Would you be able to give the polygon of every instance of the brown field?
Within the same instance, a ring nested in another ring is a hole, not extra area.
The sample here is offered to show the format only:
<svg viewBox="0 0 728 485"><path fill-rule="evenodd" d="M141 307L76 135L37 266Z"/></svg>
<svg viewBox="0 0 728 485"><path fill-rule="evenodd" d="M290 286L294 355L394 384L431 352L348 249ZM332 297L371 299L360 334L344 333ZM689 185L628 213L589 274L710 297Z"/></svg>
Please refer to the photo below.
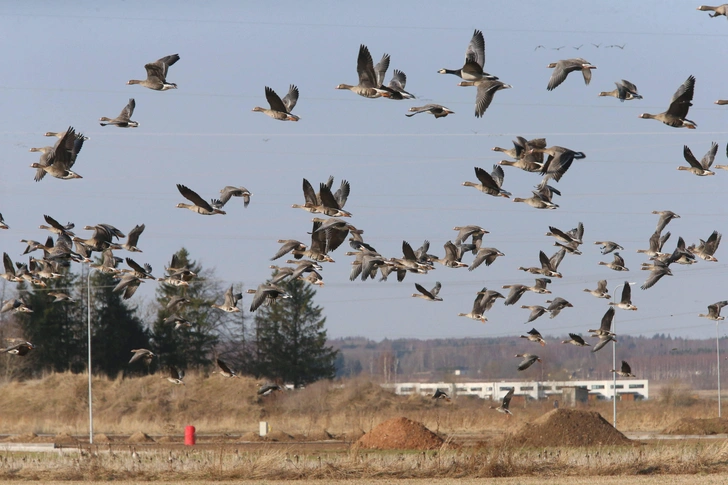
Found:
<svg viewBox="0 0 728 485"><path fill-rule="evenodd" d="M0 480L85 481L192 483L250 480L294 480L321 484L346 479L349 483L396 480L417 483L436 478L442 483L466 483L475 478L499 478L494 483L584 483L597 484L622 483L628 475L631 483L674 483L720 483L724 483L728 468L728 441L723 439L652 440L619 446L604 446L535 448L508 438L509 433L525 427L553 408L549 402L530 402L514 406L511 420L488 408L491 402L461 398L449 403L418 396L398 397L372 383L358 380L334 383L319 383L302 390L261 398L256 396L256 382L251 379L225 379L220 376L188 375L185 386L175 386L156 376L133 379L94 379L95 445L88 446L87 376L55 373L41 380L8 383L0 386L0 432L7 441L27 440L64 442L64 453L25 453L0 450ZM626 433L659 433L682 418L714 418L717 403L673 387L654 394L658 398L644 402L619 402L619 430ZM355 439L387 419L403 416L423 424L446 441L435 451L372 451L350 446ZM253 441L261 419L270 423L280 442ZM198 433L198 447L185 447L181 444L184 425L195 425ZM597 411L611 423L612 403L596 402L584 406L584 410ZM127 438L138 431L152 436L154 443L130 443ZM102 444L100 432L111 439Z"/></svg>

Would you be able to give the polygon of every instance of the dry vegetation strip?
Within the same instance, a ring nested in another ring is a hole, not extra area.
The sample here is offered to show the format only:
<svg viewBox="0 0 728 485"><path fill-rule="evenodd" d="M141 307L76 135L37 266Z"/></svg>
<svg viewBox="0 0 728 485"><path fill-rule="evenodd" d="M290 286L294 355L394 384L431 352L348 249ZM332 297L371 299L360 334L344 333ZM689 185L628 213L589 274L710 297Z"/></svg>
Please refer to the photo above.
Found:
<svg viewBox="0 0 728 485"><path fill-rule="evenodd" d="M446 479L520 477L631 477L658 475L663 476L698 474L704 476L728 473L728 442L698 444L533 449L518 447L494 447L449 449L447 444L435 452L357 452L300 454L293 445L285 450L271 450L262 445L258 451L244 452L225 446L218 449L196 450L143 449L108 452L104 447L92 448L90 452L69 451L63 454L41 454L3 453L0 468L0 480L56 480L89 481L95 480L190 481L207 479L224 480L265 480Z"/></svg>

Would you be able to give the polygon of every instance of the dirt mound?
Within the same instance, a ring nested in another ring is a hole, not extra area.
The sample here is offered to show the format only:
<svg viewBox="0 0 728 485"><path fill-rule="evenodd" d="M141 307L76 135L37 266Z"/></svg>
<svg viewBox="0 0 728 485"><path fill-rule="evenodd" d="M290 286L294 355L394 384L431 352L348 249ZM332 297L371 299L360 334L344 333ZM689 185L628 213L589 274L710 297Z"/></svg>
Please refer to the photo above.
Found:
<svg viewBox="0 0 728 485"><path fill-rule="evenodd" d="M439 449L442 445L444 440L429 430L422 424L403 417L391 419L380 424L360 438L354 445L358 447L372 449L399 449L422 450Z"/></svg>
<svg viewBox="0 0 728 485"><path fill-rule="evenodd" d="M78 444L78 440L66 433L58 433L53 439L53 443L57 444L66 445L73 445Z"/></svg>
<svg viewBox="0 0 728 485"><path fill-rule="evenodd" d="M276 430L277 431L272 431L265 436L266 439L270 441L295 441L294 437L284 432Z"/></svg>
<svg viewBox="0 0 728 485"><path fill-rule="evenodd" d="M37 434L31 432L31 433L24 434L11 436L2 441L8 442L15 443L27 443L35 441L38 436Z"/></svg>
<svg viewBox="0 0 728 485"><path fill-rule="evenodd" d="M157 439L156 442L159 443L179 443L183 442L183 438L176 436L172 436L166 435L168 436L163 436Z"/></svg>
<svg viewBox="0 0 728 485"><path fill-rule="evenodd" d="M133 434L127 439L127 442L132 443L137 443L154 442L154 441L151 437L144 433L140 431L138 431Z"/></svg>
<svg viewBox="0 0 728 485"><path fill-rule="evenodd" d="M111 440L106 434L102 433L98 433L93 436L94 445L95 444L107 444L111 442Z"/></svg>
<svg viewBox="0 0 728 485"><path fill-rule="evenodd" d="M707 418L703 419L693 418L682 418L669 426L663 430L663 434L690 435L711 435L728 433L728 419L720 418Z"/></svg>
<svg viewBox="0 0 728 485"><path fill-rule="evenodd" d="M625 445L632 442L604 419L598 412L569 409L555 409L540 417L532 423L527 423L518 431L509 438L517 444L536 447L565 446Z"/></svg>

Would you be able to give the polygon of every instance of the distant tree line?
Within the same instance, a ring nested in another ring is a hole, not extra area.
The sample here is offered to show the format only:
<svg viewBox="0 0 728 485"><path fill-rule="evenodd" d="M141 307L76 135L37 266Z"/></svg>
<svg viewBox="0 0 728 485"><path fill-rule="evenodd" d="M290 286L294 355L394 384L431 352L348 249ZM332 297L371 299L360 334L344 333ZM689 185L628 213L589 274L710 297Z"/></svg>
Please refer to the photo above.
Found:
<svg viewBox="0 0 728 485"><path fill-rule="evenodd" d="M20 337L33 343L36 348L24 357L0 354L0 378L33 377L49 372L85 372L87 368L88 338L89 286L93 373L115 377L119 375L141 375L166 369L170 366L186 369L211 370L219 357L239 373L300 386L322 379L335 377L338 352L327 345L324 310L314 304L315 289L300 279L280 284L291 297L260 308L252 318L240 302L241 312L227 313L210 306L221 300L225 289L212 272L191 259L184 247L176 253L177 260L197 275L187 286L177 286L164 282L157 284L155 301L145 308L140 308L113 290L118 280L112 275L92 270L85 264L79 274L67 270L58 278L50 280L45 288L30 287L25 283L19 283L16 291L32 309L32 313L2 314L0 321L0 338ZM157 356L147 365L141 360L130 365L131 349L147 348ZM56 289L72 296L73 301L57 302L48 293ZM188 301L183 307L168 308L169 300L183 295ZM2 289L5 300L11 296L7 284Z"/></svg>

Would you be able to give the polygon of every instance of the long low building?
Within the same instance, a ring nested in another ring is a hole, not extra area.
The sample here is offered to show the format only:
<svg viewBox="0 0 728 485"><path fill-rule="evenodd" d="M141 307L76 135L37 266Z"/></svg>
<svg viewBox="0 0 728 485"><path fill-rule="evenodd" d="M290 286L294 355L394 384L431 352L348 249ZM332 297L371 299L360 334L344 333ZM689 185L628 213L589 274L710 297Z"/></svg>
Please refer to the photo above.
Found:
<svg viewBox="0 0 728 485"><path fill-rule="evenodd" d="M458 396L477 396L483 399L499 400L514 386L516 395L523 395L535 400L546 398L553 395L561 395L563 388L581 387L587 390L589 394L599 399L612 400L615 391L612 380L572 380L570 381L510 381L488 382L462 382L454 383L438 382L434 383L416 382L389 384L382 384L384 388L392 389L396 394L403 395L419 394L424 395L432 395L438 389L447 393L454 398ZM634 399L649 399L648 379L617 379L616 391L618 396L627 395Z"/></svg>

